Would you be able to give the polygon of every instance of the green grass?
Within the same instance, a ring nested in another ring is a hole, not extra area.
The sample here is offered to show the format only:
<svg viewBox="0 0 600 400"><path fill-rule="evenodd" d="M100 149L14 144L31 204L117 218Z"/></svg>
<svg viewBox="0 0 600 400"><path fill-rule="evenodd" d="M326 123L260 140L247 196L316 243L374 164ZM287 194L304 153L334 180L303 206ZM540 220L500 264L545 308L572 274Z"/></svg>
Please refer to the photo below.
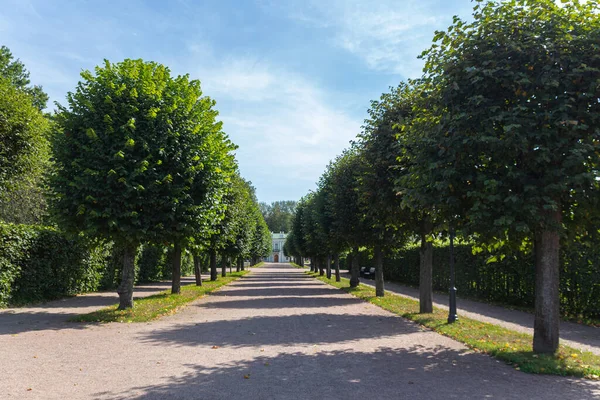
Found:
<svg viewBox="0 0 600 400"><path fill-rule="evenodd" d="M108 307L86 314L73 317L68 321L75 322L99 322L103 323L114 322L128 323L135 322L147 322L166 315L174 314L180 309L188 303L197 299L235 280L250 272L247 271L229 273L225 278L221 277L216 281L203 281L202 286L188 285L181 287L181 294L177 295L170 294L170 290L161 293L136 300L132 309L122 310L117 309L118 305Z"/></svg>
<svg viewBox="0 0 600 400"><path fill-rule="evenodd" d="M295 263L290 263L293 267L298 268L304 269L305 267L299 265Z"/></svg>
<svg viewBox="0 0 600 400"><path fill-rule="evenodd" d="M432 314L419 314L419 305L418 301L387 292L384 297L376 298L374 288L364 285L354 288L349 288L349 280L345 278L340 282L321 276L317 273L306 273L324 282L341 289L355 296L458 341L463 343L475 351L485 353L504 361L521 371L532 373L582 377L595 380L600 380L600 357L590 352L585 352L566 346L561 345L556 355L538 355L533 353L532 346L532 335L517 332L495 325L463 317L453 324L447 324L447 312L436 307Z"/></svg>
<svg viewBox="0 0 600 400"><path fill-rule="evenodd" d="M263 266L264 266L265 262L260 262L252 266L250 267L252 268L259 268Z"/></svg>

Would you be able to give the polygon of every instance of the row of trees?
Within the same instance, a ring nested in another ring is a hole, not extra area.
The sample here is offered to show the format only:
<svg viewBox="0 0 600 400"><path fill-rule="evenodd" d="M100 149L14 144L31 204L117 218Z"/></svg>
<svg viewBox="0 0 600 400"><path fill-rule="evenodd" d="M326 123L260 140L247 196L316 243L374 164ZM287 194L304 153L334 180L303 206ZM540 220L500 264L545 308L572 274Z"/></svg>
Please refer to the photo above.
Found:
<svg viewBox="0 0 600 400"><path fill-rule="evenodd" d="M263 202L259 203L259 206L265 220L271 232L289 232L291 229L292 221L297 202L292 200L288 200L286 201L275 201L270 204Z"/></svg>
<svg viewBox="0 0 600 400"><path fill-rule="evenodd" d="M217 279L216 254L223 258L223 276L227 264L233 260L241 270L244 259L256 260L270 252L270 236L251 184L240 177L233 153L236 147L222 130L214 100L203 95L199 81L190 79L188 75L172 76L168 68L158 63L130 59L114 64L107 61L92 72L84 71L75 90L67 95L67 106L58 105L55 115L42 115L47 97L39 87L30 87L25 67L3 46L0 59L0 181L3 214L9 215L11 209L19 208L31 183L41 195L24 203L48 202L50 213L44 222L58 225L67 232L85 236L91 240L112 241L123 253L123 270L119 288L120 308L133 307L134 260L140 245L146 243L173 247L173 293L180 293L181 249L187 249L195 255L197 283L200 284L200 252L210 252L211 279Z"/></svg>
<svg viewBox="0 0 600 400"><path fill-rule="evenodd" d="M381 254L403 245L410 238L420 238L420 312L432 312L432 241L451 232L478 246L532 248L535 255L535 318L533 348L537 353L552 353L557 350L559 337L559 253L562 239L597 231L600 191L600 17L598 1L563 1L560 6L551 0L476 3L471 23L456 17L446 32L436 32L432 46L421 55L425 63L424 74L420 79L404 82L372 103L362 132L352 146L329 165L320 180L316 191L305 196L298 205L292 232L285 247L289 254L317 261L344 252L356 253L360 247L371 247L375 255L377 294L383 295ZM351 286L358 285L358 257L353 257Z"/></svg>

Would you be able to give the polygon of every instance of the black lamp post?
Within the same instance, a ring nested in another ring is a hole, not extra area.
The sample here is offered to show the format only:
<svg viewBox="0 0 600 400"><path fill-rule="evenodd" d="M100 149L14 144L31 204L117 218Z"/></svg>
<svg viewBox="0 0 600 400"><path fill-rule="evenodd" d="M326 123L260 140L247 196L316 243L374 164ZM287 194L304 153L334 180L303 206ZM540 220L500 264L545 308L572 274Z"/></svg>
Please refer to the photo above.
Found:
<svg viewBox="0 0 600 400"><path fill-rule="evenodd" d="M456 304L456 293L455 280L454 257L454 231L451 227L450 232L450 278L449 301L449 307L448 324L453 323L458 320Z"/></svg>

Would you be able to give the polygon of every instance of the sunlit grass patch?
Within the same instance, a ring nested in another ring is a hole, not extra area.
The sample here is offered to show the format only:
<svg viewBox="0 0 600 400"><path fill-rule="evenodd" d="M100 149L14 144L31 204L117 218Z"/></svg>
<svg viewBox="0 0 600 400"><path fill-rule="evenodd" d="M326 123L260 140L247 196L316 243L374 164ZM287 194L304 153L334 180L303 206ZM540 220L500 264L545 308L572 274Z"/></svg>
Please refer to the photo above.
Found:
<svg viewBox="0 0 600 400"><path fill-rule="evenodd" d="M561 345L556 355L538 355L533 353L531 335L510 330L500 326L475 320L461 316L458 321L452 324L447 323L448 312L438 308L434 308L434 312L429 314L419 314L419 301L387 292L383 298L375 297L375 289L366 285L360 285L356 288L349 288L349 279L343 278L341 282L335 282L335 279L329 279L316 273L306 272L312 276L326 283L339 288L357 297L370 302L380 307L463 343L475 351L488 354L506 362L519 370L531 373L572 376L583 377L596 380L600 379L600 357L590 352L585 352L566 346Z"/></svg>
<svg viewBox="0 0 600 400"><path fill-rule="evenodd" d="M162 292L158 294L135 300L134 308L126 310L118 310L118 305L107 307L90 313L77 316L70 319L71 322L120 322L124 323L139 322L147 322L158 318L165 315L173 314L186 304L199 298L235 280L248 273L250 271L232 272L225 278L221 277L216 281L203 281L202 286L188 285L181 287L181 294L177 295L170 294L170 290Z"/></svg>

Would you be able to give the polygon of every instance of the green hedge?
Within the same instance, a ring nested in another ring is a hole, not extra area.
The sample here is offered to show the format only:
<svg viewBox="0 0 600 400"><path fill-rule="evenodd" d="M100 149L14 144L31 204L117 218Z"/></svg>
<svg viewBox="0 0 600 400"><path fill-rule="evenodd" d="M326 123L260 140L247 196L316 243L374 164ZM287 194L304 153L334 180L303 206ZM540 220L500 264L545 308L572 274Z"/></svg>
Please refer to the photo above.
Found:
<svg viewBox="0 0 600 400"><path fill-rule="evenodd" d="M502 258L498 256L494 262L490 262L491 257L489 253L473 254L471 245L460 244L455 246L455 261L456 285L459 295L510 305L533 308L534 304L535 270L533 254L529 252L515 252ZM561 254L562 262L560 279L561 297L561 311L564 316L600 319L600 248L589 243L573 242L563 246ZM384 279L390 281L394 281L413 286L419 286L419 250L417 246L397 251L395 255L384 259ZM437 291L447 291L449 286L449 249L447 245L434 246L433 288ZM360 253L360 265L373 266L372 255L365 251ZM346 266L348 260L343 260L342 267Z"/></svg>
<svg viewBox="0 0 600 400"><path fill-rule="evenodd" d="M110 253L110 245L92 245L79 238L69 238L59 231L51 227L5 224L0 222L0 306L12 305L54 299L79 293L97 290L100 286Z"/></svg>
<svg viewBox="0 0 600 400"><path fill-rule="evenodd" d="M0 307L50 300L86 292L101 290L114 290L119 285L122 265L122 249L111 243L91 243L80 238L69 237L55 228L35 225L19 225L0 222ZM146 244L140 247L136 260L136 283L170 280L172 276L172 248L163 246ZM183 252L181 266L182 276L194 275L193 257L189 252ZM201 259L204 270L209 265L206 255Z"/></svg>
<svg viewBox="0 0 600 400"><path fill-rule="evenodd" d="M160 245L145 244L141 249L136 265L137 266L136 273L138 283L159 281L164 280L170 280L172 277L172 254L173 248ZM193 257L189 252L184 251L182 254L181 267L181 276L188 276L194 274Z"/></svg>

